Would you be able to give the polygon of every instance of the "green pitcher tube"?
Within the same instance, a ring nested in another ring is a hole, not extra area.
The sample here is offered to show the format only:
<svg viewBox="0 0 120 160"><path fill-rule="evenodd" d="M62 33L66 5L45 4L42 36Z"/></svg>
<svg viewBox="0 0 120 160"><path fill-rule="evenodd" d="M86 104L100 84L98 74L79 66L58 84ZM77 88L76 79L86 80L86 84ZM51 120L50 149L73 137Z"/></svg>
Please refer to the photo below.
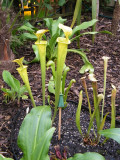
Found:
<svg viewBox="0 0 120 160"><path fill-rule="evenodd" d="M59 97L61 85L61 80L62 76L63 68L65 61L67 53L67 50L68 44L65 43L61 41L58 41L58 47L57 62L57 68L56 75L55 90L55 107L54 114L53 118L55 118L57 112L57 108L59 100ZM53 120L54 122L54 119Z"/></svg>
<svg viewBox="0 0 120 160"><path fill-rule="evenodd" d="M31 101L33 105L33 107L36 107L36 105L33 97L32 94L29 82L27 71L27 66L23 65L23 61L24 57L21 57L23 58L13 60L13 62L15 62L19 64L20 66L20 67L16 69L20 75L27 88L29 95L31 99Z"/></svg>
<svg viewBox="0 0 120 160"><path fill-rule="evenodd" d="M42 93L43 101L43 105L45 105L45 84L46 70L46 51L47 41L42 40L42 36L47 32L48 32L48 30L42 29L40 30L38 30L35 34L37 37L37 42L36 40L35 45L39 46L38 47L38 51L40 58L41 73L42 79Z"/></svg>
<svg viewBox="0 0 120 160"><path fill-rule="evenodd" d="M42 91L43 101L43 105L45 105L45 85L46 71L46 51L47 41L40 41L40 43L36 43L38 42L34 43L38 46L38 51L40 58L41 73L42 77Z"/></svg>
<svg viewBox="0 0 120 160"><path fill-rule="evenodd" d="M56 74L55 89L55 108L53 117L52 122L54 122L55 116L56 118L58 104L59 100L59 97L61 85L61 80L62 76L63 68L65 61L67 53L68 44L70 44L70 41L68 37L72 34L72 29L69 27L62 25L64 24L59 24L59 28L62 29L65 35L65 39L64 37L58 37L57 40L58 44L57 59L57 65L56 69L57 67Z"/></svg>

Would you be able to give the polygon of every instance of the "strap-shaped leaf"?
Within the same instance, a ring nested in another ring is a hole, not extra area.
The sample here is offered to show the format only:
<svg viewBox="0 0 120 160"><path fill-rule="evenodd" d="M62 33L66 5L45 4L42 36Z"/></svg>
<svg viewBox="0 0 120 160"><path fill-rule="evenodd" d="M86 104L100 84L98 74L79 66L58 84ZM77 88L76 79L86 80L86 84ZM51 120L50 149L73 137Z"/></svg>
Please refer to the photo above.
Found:
<svg viewBox="0 0 120 160"><path fill-rule="evenodd" d="M72 34L70 37L71 39L75 33L81 30L87 29L89 27L94 25L97 21L98 20L94 19L92 20L87 22L83 22L83 23L77 26L73 29Z"/></svg>
<svg viewBox="0 0 120 160"><path fill-rule="evenodd" d="M25 31L25 30L30 32L34 32L34 31L31 27L24 25L23 25L17 30L21 31Z"/></svg>
<svg viewBox="0 0 120 160"><path fill-rule="evenodd" d="M21 39L21 40L25 41L29 39L30 40L35 40L36 42L37 38L36 35L35 35L32 33L23 33L23 35L22 33L20 37Z"/></svg>
<svg viewBox="0 0 120 160"><path fill-rule="evenodd" d="M105 160L105 158L101 155L97 153L93 152L87 152L83 154L81 154L79 153L74 155L74 157L70 158L67 159L69 160Z"/></svg>
<svg viewBox="0 0 120 160"><path fill-rule="evenodd" d="M99 131L100 134L108 138L111 138L118 142L120 145L120 128L110 128L112 129L108 129Z"/></svg>
<svg viewBox="0 0 120 160"><path fill-rule="evenodd" d="M82 74L88 71L91 73L95 72L94 71L94 69L92 65L89 61L85 53L80 51L76 49L68 49L68 52L71 52L79 54L82 58L83 62L85 63L82 67L79 72Z"/></svg>
<svg viewBox="0 0 120 160"><path fill-rule="evenodd" d="M66 21L66 19L62 19L60 16L57 20L53 20L52 18L45 18L44 20L46 23L47 28L48 27L51 37L52 36L56 34L60 31L58 27L59 23L63 23L62 24Z"/></svg>
<svg viewBox="0 0 120 160"><path fill-rule="evenodd" d="M10 72L5 70L4 70L2 74L3 80L7 83L10 88L11 86L11 90L12 89L17 92L18 92L18 88L20 88L20 82L12 76Z"/></svg>
<svg viewBox="0 0 120 160"><path fill-rule="evenodd" d="M32 48L35 54L35 58L31 61L29 62L25 60L24 59L24 64L28 64L33 63L40 62L40 57L38 51L38 47L36 45L32 45Z"/></svg>
<svg viewBox="0 0 120 160"><path fill-rule="evenodd" d="M51 111L49 106L38 106L40 107L33 108L31 111L25 118L20 129L20 131L18 137L18 145L23 152L23 158L20 160L49 160L48 152L51 138L55 129L56 128L51 128L52 123L51 120Z"/></svg>

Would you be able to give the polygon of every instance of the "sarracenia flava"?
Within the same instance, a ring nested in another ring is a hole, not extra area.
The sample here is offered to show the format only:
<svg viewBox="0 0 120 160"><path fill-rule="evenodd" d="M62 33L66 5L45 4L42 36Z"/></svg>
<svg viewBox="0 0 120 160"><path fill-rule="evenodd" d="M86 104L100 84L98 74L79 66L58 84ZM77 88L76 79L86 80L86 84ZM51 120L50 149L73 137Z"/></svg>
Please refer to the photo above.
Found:
<svg viewBox="0 0 120 160"><path fill-rule="evenodd" d="M57 40L58 44L57 59L56 77L55 88L55 108L53 117L52 122L54 122L55 116L56 118L58 104L59 100L59 97L61 85L61 80L62 76L63 68L65 61L67 53L68 44L70 44L69 36L72 34L72 29L69 27L62 24L59 24L59 28L63 30L65 37L58 37Z"/></svg>
<svg viewBox="0 0 120 160"><path fill-rule="evenodd" d="M23 63L24 57L21 57L23 58L13 60L13 62L15 62L19 64L20 66L20 67L16 69L20 75L22 79L25 84L27 89L32 102L34 108L35 106L36 108L36 105L33 97L32 94L29 82L28 77L27 70L27 66L23 65Z"/></svg>
<svg viewBox="0 0 120 160"><path fill-rule="evenodd" d="M36 46L37 44L38 50L38 51L40 58L41 71L42 79L42 91L43 101L43 105L45 105L45 85L46 71L46 51L47 41L43 41L42 38L42 37L44 34L45 33L49 31L47 30L41 29L43 30L39 30L36 32L37 40L35 43Z"/></svg>

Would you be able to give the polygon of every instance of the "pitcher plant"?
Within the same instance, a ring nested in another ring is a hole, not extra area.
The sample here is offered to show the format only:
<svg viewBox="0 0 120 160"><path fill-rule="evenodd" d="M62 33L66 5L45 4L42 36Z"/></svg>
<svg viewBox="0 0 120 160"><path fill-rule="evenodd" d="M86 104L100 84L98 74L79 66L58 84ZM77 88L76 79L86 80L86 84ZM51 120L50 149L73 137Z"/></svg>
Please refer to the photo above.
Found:
<svg viewBox="0 0 120 160"><path fill-rule="evenodd" d="M13 60L13 62L15 62L19 64L20 66L20 67L16 69L20 75L22 79L25 84L28 91L29 95L31 99L31 101L33 105L33 107L36 107L36 105L33 97L32 94L29 82L28 77L27 71L27 67L28 66L24 65L23 64L24 57L21 57L23 58Z"/></svg>
<svg viewBox="0 0 120 160"><path fill-rule="evenodd" d="M68 44L70 44L69 36L72 34L72 29L69 27L62 24L59 24L59 28L63 30L65 37L58 37L57 40L58 44L57 59L56 77L55 88L55 106L54 113L52 121L54 122L54 120L56 116L57 112L57 108L59 100L59 97L61 85L61 81L63 69L67 53Z"/></svg>
<svg viewBox="0 0 120 160"><path fill-rule="evenodd" d="M43 105L45 105L45 85L46 71L46 51L47 41L42 40L42 35L43 37L44 33L48 32L48 30L42 29L43 30L39 30L36 32L37 40L35 43L36 46L37 44L38 50L38 51L40 58L41 71L42 79L42 91L43 101Z"/></svg>

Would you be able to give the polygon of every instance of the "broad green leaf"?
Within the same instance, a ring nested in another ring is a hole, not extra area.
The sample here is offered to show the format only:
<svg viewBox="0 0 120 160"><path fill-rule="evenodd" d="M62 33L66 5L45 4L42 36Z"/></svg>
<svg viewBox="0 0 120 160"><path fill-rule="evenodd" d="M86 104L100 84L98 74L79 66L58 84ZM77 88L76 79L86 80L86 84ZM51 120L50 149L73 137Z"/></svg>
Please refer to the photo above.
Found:
<svg viewBox="0 0 120 160"><path fill-rule="evenodd" d="M83 22L83 23L77 26L73 29L72 34L70 37L70 38L77 32L81 30L87 29L87 28L92 26L98 21L95 19L92 20L87 22Z"/></svg>
<svg viewBox="0 0 120 160"><path fill-rule="evenodd" d="M61 32L60 31L59 26L58 28L59 23L63 23L62 24L66 21L66 19L62 19L60 16L57 20L53 20L52 18L46 18L44 19L49 30L51 37L57 33Z"/></svg>
<svg viewBox="0 0 120 160"><path fill-rule="evenodd" d="M53 78L54 80L55 78L55 62L51 60L48 61L46 67L47 65L47 70L50 66L51 67Z"/></svg>
<svg viewBox="0 0 120 160"><path fill-rule="evenodd" d="M33 40L37 40L37 39L36 35L29 33L23 33L20 38L24 41L28 39Z"/></svg>
<svg viewBox="0 0 120 160"><path fill-rule="evenodd" d="M63 6L66 2L65 0L59 0L58 4L59 6Z"/></svg>
<svg viewBox="0 0 120 160"><path fill-rule="evenodd" d="M33 32L35 31L31 28L25 25L21 26L18 30L19 31L26 31Z"/></svg>
<svg viewBox="0 0 120 160"><path fill-rule="evenodd" d="M82 132L80 124L80 117L82 104L82 100L83 96L82 95L82 91L80 91L79 98L79 102L78 107L76 113L76 125L81 135L82 135Z"/></svg>
<svg viewBox="0 0 120 160"><path fill-rule="evenodd" d="M10 88L11 86L11 90L12 89L15 91L17 91L17 87L13 78L13 77L9 71L4 70L2 74L3 80L7 83Z"/></svg>
<svg viewBox="0 0 120 160"><path fill-rule="evenodd" d="M71 42L75 40L84 35L91 34L96 34L100 32L84 32L86 33L82 33L75 37L69 40L71 41Z"/></svg>
<svg viewBox="0 0 120 160"><path fill-rule="evenodd" d="M52 36L52 29L51 31L53 20L53 18L45 18L44 20L46 24L46 26L47 26L50 33Z"/></svg>
<svg viewBox="0 0 120 160"><path fill-rule="evenodd" d="M99 131L99 135L100 134L108 138L110 138L116 141L120 144L120 128L110 128L112 129L108 129Z"/></svg>
<svg viewBox="0 0 120 160"><path fill-rule="evenodd" d="M38 47L36 45L32 45L33 50L35 54L35 58L31 61L29 62L25 60L24 59L24 64L26 64L35 63L40 61L40 57L38 51Z"/></svg>
<svg viewBox="0 0 120 160"><path fill-rule="evenodd" d="M20 87L20 89L19 94L22 95L26 92L28 92L26 86L27 85L24 85Z"/></svg>
<svg viewBox="0 0 120 160"><path fill-rule="evenodd" d="M11 158L7 158L0 154L0 160L14 160Z"/></svg>
<svg viewBox="0 0 120 160"><path fill-rule="evenodd" d="M34 28L35 29L33 25L32 25L28 22L27 21L24 25L28 27L33 29Z"/></svg>
<svg viewBox="0 0 120 160"><path fill-rule="evenodd" d="M82 75L83 74L88 71L91 73L95 72L94 71L94 69L91 63L85 63L87 64L83 65L79 71Z"/></svg>
<svg viewBox="0 0 120 160"><path fill-rule="evenodd" d="M9 89L1 88L1 90L7 95L4 95L14 99L15 97L15 92L14 91Z"/></svg>
<svg viewBox="0 0 120 160"><path fill-rule="evenodd" d="M52 36L55 34L60 32L59 26L58 28L59 23L63 23L62 24L67 20L65 19L64 19L60 17L58 19L53 21L52 26Z"/></svg>
<svg viewBox="0 0 120 160"><path fill-rule="evenodd" d="M49 10L52 10L52 8L51 4L44 3L45 7Z"/></svg>
<svg viewBox="0 0 120 160"><path fill-rule="evenodd" d="M55 34L50 38L49 43L50 48L53 53L55 47L56 41L59 35L57 32L56 34Z"/></svg>
<svg viewBox="0 0 120 160"><path fill-rule="evenodd" d="M84 63L85 63L82 67L79 72L82 74L88 71L91 73L95 72L94 71L94 69L92 65L87 58L86 54L85 53L75 49L68 49L68 52L71 52L79 54L82 58Z"/></svg>
<svg viewBox="0 0 120 160"><path fill-rule="evenodd" d="M55 128L51 128L52 124L51 117L51 110L49 106L39 106L37 107L32 109L30 113L26 115L26 116L21 126L18 137L18 145L23 152L23 156L21 160L49 160L49 156L48 154L50 142L51 139Z"/></svg>
<svg viewBox="0 0 120 160"><path fill-rule="evenodd" d="M14 81L15 87L16 85L16 90L15 91L19 93L21 85L20 87L20 81L14 77L12 75L12 77Z"/></svg>
<svg viewBox="0 0 120 160"><path fill-rule="evenodd" d="M53 78L53 76L52 76L49 81L48 86L48 91L51 93L55 95L55 84Z"/></svg>
<svg viewBox="0 0 120 160"><path fill-rule="evenodd" d="M23 100L28 99L28 96L26 95L22 95L24 96L21 96Z"/></svg>
<svg viewBox="0 0 120 160"><path fill-rule="evenodd" d="M105 158L101 155L99 153L93 152L87 152L83 154L79 153L75 154L74 157L66 159L69 160L105 160Z"/></svg>
<svg viewBox="0 0 120 160"><path fill-rule="evenodd" d="M32 45L32 47L36 57L30 62L33 63L34 61L39 62L40 61L40 57L38 51L38 47L36 45Z"/></svg>

